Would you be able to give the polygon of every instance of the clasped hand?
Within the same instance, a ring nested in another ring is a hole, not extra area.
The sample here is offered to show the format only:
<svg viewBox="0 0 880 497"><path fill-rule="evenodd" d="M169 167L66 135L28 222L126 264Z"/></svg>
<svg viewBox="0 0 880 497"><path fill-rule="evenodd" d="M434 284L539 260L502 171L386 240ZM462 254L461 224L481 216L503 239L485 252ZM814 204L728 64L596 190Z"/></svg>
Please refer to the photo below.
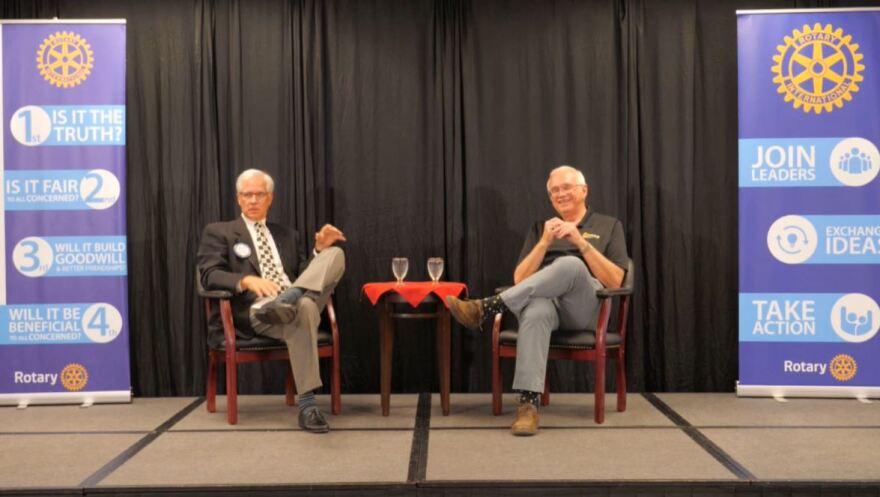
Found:
<svg viewBox="0 0 880 497"><path fill-rule="evenodd" d="M573 222L566 222L556 216L546 221L544 225L544 231L542 237L546 243L550 243L555 239L565 239L580 249L586 241L581 236L577 225Z"/></svg>

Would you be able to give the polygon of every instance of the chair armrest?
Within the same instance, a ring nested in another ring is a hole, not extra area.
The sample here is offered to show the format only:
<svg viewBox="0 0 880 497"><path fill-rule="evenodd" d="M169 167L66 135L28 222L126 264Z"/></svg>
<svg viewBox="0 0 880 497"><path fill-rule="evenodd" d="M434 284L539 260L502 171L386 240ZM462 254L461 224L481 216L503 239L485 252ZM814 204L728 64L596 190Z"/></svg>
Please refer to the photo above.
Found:
<svg viewBox="0 0 880 497"><path fill-rule="evenodd" d="M205 290L200 288L198 292L199 296L203 298L225 299L229 299L233 297L233 293L226 290Z"/></svg>
<svg viewBox="0 0 880 497"><path fill-rule="evenodd" d="M621 287L621 288L612 289L604 288L596 291L596 294L600 299L621 296L632 295L634 289L630 288Z"/></svg>
<svg viewBox="0 0 880 497"><path fill-rule="evenodd" d="M333 303L333 298L332 294L328 298L325 307L325 311L327 315L328 322L330 326L331 330L331 335L334 347L338 347L338 336L339 334L337 321L336 316L335 307Z"/></svg>
<svg viewBox="0 0 880 497"><path fill-rule="evenodd" d="M201 273L198 267L196 267L196 287L198 295L202 298L211 299L229 299L233 297L233 293L227 290L207 290L202 286Z"/></svg>

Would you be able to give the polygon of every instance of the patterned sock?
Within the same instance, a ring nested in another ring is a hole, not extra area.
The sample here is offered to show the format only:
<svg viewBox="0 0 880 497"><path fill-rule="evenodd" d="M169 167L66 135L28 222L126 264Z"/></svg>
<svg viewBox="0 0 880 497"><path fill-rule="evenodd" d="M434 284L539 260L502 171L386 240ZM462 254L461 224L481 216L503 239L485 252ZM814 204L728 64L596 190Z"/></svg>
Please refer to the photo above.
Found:
<svg viewBox="0 0 880 497"><path fill-rule="evenodd" d="M506 311L508 308L499 295L495 295L493 296L482 299L482 303L484 314L484 319L487 320L493 319L496 314Z"/></svg>
<svg viewBox="0 0 880 497"><path fill-rule="evenodd" d="M297 395L297 400L298 408L300 412L304 411L306 408L316 406L315 396L313 391L309 391L309 392Z"/></svg>
<svg viewBox="0 0 880 497"><path fill-rule="evenodd" d="M295 303L298 299L304 295L305 290L299 287L291 287L284 291L280 294L276 298L279 302L287 304L291 304Z"/></svg>
<svg viewBox="0 0 880 497"><path fill-rule="evenodd" d="M539 408L541 392L536 392L521 390L520 393L519 403L522 404L527 403L531 403L537 409Z"/></svg>

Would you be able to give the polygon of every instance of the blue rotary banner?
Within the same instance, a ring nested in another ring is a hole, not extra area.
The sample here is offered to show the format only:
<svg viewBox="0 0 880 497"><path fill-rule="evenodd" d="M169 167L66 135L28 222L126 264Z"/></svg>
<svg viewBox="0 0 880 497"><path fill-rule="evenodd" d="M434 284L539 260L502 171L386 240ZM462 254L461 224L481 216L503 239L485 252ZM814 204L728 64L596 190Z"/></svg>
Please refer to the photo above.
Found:
<svg viewBox="0 0 880 497"><path fill-rule="evenodd" d="M5 214L0 222L0 241L5 254L0 266L0 404L77 403L130 401L131 396L128 337L127 251L125 200L125 81L126 25L121 21L0 21L0 107L2 135L0 161L4 192L0 200Z"/></svg>
<svg viewBox="0 0 880 497"><path fill-rule="evenodd" d="M740 395L880 397L880 306L880 183L877 179L880 163L880 9L822 9L778 11L738 11L739 145L739 380L737 390Z"/></svg>

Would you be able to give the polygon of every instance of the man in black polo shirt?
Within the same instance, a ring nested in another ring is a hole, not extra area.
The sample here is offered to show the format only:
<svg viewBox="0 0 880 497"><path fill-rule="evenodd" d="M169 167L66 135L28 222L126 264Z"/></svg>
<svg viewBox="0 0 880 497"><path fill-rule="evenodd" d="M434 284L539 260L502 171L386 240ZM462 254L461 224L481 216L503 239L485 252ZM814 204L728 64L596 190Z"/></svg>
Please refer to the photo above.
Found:
<svg viewBox="0 0 880 497"><path fill-rule="evenodd" d="M622 225L618 219L588 210L586 202L588 188L583 173L570 166L561 166L550 172L546 188L558 217L535 223L527 234L514 274L514 286L497 295L480 300L460 300L454 297L447 298L451 313L459 323L473 330L479 330L483 322L508 309L519 318L516 366L513 388L520 392L520 405L511 430L514 435L534 435L539 427L537 410L544 385L551 332L559 328L567 329L592 328L595 324L599 306L596 290L603 288L618 288L622 283L628 259Z"/></svg>

